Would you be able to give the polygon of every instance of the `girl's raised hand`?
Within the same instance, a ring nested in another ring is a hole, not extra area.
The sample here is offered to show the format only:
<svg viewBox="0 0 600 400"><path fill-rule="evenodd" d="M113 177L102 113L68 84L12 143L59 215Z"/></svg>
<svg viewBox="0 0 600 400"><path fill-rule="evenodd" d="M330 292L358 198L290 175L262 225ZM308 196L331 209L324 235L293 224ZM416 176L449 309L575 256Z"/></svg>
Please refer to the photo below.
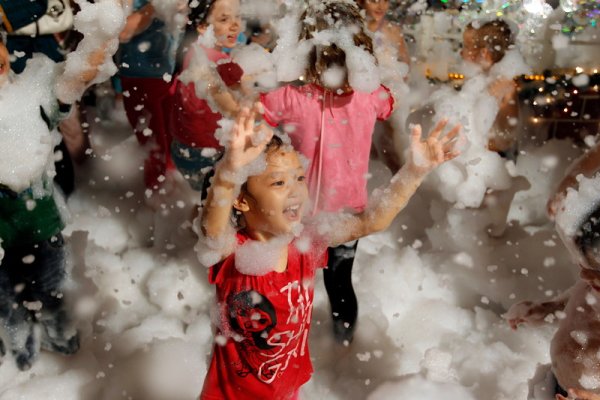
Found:
<svg viewBox="0 0 600 400"><path fill-rule="evenodd" d="M424 175L429 172L439 165L458 156L460 152L456 147L460 134L461 125L454 126L448 133L442 136L442 133L448 122L447 120L442 120L435 126L426 139L422 139L422 130L420 125L413 125L411 133L411 153L409 158L409 162L412 170Z"/></svg>
<svg viewBox="0 0 600 400"><path fill-rule="evenodd" d="M265 123L256 124L256 111L247 108L243 108L237 117L228 142L224 160L227 167L233 173L238 171L253 161L261 154L273 135L273 131Z"/></svg>

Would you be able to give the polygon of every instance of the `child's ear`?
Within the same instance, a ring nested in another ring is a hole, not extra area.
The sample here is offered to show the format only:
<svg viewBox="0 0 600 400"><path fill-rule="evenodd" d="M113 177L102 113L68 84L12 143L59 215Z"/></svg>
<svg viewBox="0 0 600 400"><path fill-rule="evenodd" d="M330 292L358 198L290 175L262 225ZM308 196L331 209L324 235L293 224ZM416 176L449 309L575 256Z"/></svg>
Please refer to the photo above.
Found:
<svg viewBox="0 0 600 400"><path fill-rule="evenodd" d="M250 210L249 204L247 200L243 194L241 194L233 203L233 208L241 212L246 212Z"/></svg>
<svg viewBox="0 0 600 400"><path fill-rule="evenodd" d="M485 47L481 49L480 54L481 58L486 62L491 65L495 64L494 63L493 60L493 56L491 50Z"/></svg>
<svg viewBox="0 0 600 400"><path fill-rule="evenodd" d="M203 25L198 25L196 29L199 34L203 35L206 31L208 28L208 24L201 24Z"/></svg>

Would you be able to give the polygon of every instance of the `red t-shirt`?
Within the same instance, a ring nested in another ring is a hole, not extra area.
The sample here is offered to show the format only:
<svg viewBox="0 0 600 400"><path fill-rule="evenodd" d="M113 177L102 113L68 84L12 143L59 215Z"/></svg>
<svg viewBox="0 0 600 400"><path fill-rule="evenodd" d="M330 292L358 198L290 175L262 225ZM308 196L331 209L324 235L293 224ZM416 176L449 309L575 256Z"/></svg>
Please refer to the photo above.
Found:
<svg viewBox="0 0 600 400"><path fill-rule="evenodd" d="M286 271L280 273L274 271L261 276L244 275L235 268L235 255L231 255L221 263L211 267L209 281L216 286L221 324L218 334L227 337L225 345L215 344L212 357L200 399L205 400L225 400L290 399L304 383L309 380L313 370L308 347L308 337L313 303L315 270L326 265L327 255L325 246L312 246L308 252L301 253L293 241L288 247L288 263ZM245 234L238 233L239 244L249 240Z"/></svg>
<svg viewBox="0 0 600 400"><path fill-rule="evenodd" d="M173 105L174 114L171 119L173 124L172 129L173 137L183 144L190 147L211 148L220 148L219 142L214 135L218 127L218 122L223 118L221 114L212 110L206 100L197 97L194 83L185 84L178 80L176 84L173 100ZM209 60L216 63L216 69L224 83L228 86L239 84L243 75L243 71L239 65L229 61L229 56L214 49L203 48ZM191 50L184 61L184 70L188 67L192 54Z"/></svg>

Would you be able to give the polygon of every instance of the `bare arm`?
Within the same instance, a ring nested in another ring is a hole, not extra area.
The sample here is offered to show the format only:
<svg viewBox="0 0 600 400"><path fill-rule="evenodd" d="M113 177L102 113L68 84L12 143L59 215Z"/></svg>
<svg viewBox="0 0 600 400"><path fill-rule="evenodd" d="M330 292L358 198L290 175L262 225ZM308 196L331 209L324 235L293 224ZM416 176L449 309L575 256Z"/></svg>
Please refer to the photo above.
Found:
<svg viewBox="0 0 600 400"><path fill-rule="evenodd" d="M209 91L213 99L218 106L220 112L230 118L236 116L240 111L240 106L238 102L232 92L224 85L212 85L209 87Z"/></svg>
<svg viewBox="0 0 600 400"><path fill-rule="evenodd" d="M488 92L498 100L499 110L495 120L495 124L501 134L490 138L488 146L491 151L504 151L509 149L516 142L516 124L513 123L518 116L517 84L511 79L499 79L492 83L488 88Z"/></svg>
<svg viewBox="0 0 600 400"><path fill-rule="evenodd" d="M73 104L74 102L73 93L79 93L79 98L84 91L96 77L98 74L98 69L104 62L107 56L107 45L105 44L98 49L90 53L85 60L86 60L85 68L80 70L75 74L69 74L63 73L63 75L59 76L56 83L56 94L59 102L63 104Z"/></svg>
<svg viewBox="0 0 600 400"><path fill-rule="evenodd" d="M244 168L261 154L273 133L270 129L265 131L263 126L257 131L255 127L255 114L247 109L243 109L237 119L223 158L217 165L213 179L208 191L206 203L203 211L201 223L202 232L209 239L218 239L231 230L230 217L233 204L239 192L240 185L235 178Z"/></svg>
<svg viewBox="0 0 600 400"><path fill-rule="evenodd" d="M331 232L329 232L330 246L338 245L386 229L397 215L406 205L428 173L440 164L457 156L458 152L454 148L461 126L454 127L447 135L440 137L448 121L441 121L433 130L425 140L421 140L421 130L420 126L413 127L411 138L411 155L408 162L394 175L389 186L379 193L373 196L368 207L360 214L341 216L339 220L333 222Z"/></svg>
<svg viewBox="0 0 600 400"><path fill-rule="evenodd" d="M398 29L398 56L399 60L405 63L410 66L411 65L411 61L406 41L401 29Z"/></svg>
<svg viewBox="0 0 600 400"><path fill-rule="evenodd" d="M124 43L129 42L132 38L147 29L150 25L154 17L155 11L152 4L149 3L138 10L131 13L127 18L126 23L124 28L119 36L119 42Z"/></svg>
<svg viewBox="0 0 600 400"><path fill-rule="evenodd" d="M78 44L76 50L68 54L64 63L64 72L56 79L55 92L58 101L64 104L72 104L79 100L90 84L108 78L116 69L111 58L118 46L118 36L121 31L126 19L123 4L126 0L113 0L106 3L107 10L110 9L110 14L114 13L115 24L108 27L99 27L100 20L91 21L87 24L81 24L82 39ZM99 8L99 4L91 4L87 7Z"/></svg>
<svg viewBox="0 0 600 400"><path fill-rule="evenodd" d="M549 301L543 302L522 301L511 306L509 310L502 316L509 324L513 330L516 330L519 324L527 323L530 324L535 325L543 323L548 315L564 309L570 297L572 288Z"/></svg>

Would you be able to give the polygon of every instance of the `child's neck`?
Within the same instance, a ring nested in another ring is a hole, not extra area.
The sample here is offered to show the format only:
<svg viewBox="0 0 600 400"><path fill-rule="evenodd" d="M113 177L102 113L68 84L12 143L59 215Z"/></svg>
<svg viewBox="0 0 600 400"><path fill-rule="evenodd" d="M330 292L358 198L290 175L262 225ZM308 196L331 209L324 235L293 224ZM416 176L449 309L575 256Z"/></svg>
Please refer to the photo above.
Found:
<svg viewBox="0 0 600 400"><path fill-rule="evenodd" d="M284 236L277 236L256 230L246 228L245 230L249 237L253 240L262 242L273 241L279 241L281 244L280 248L275 248L274 250L279 252L278 259L275 266L274 266L273 270L278 273L285 272L287 268L288 252L288 245L290 241Z"/></svg>
<svg viewBox="0 0 600 400"><path fill-rule="evenodd" d="M367 27L369 31L374 32L378 31L383 25L385 22L385 18L382 19L378 21L374 19L369 19L367 23Z"/></svg>
<svg viewBox="0 0 600 400"><path fill-rule="evenodd" d="M353 93L353 90L351 86L347 83L340 87L335 89L329 88L325 86L320 83L315 83L316 87L317 86L324 91L328 91L337 94L349 94ZM340 89L343 93L339 93Z"/></svg>

